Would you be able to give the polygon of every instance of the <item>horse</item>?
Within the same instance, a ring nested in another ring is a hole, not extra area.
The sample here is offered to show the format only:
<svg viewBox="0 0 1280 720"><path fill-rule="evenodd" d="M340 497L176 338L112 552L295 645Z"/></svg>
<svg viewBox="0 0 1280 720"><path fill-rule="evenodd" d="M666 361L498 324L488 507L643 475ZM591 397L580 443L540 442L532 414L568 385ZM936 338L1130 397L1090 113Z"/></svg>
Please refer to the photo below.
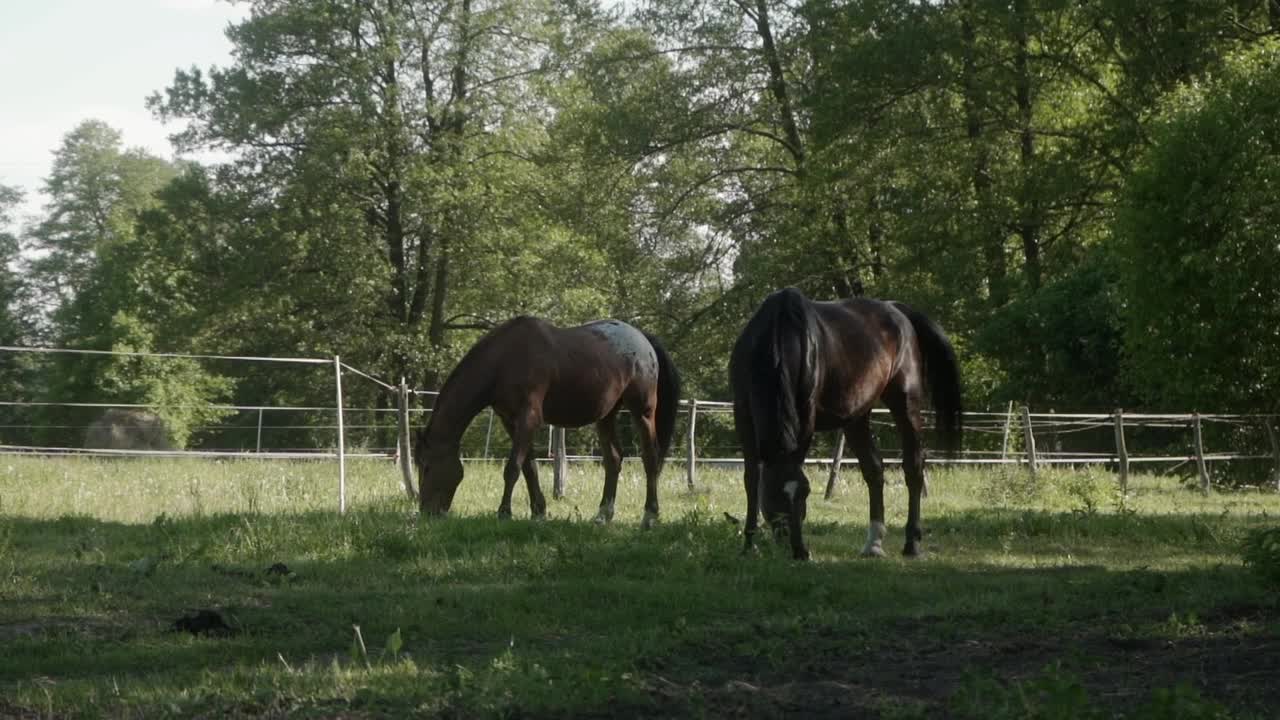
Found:
<svg viewBox="0 0 1280 720"><path fill-rule="evenodd" d="M870 524L863 556L884 556L883 464L871 430L870 411L878 400L888 407L902 441L904 470L909 497L904 556L915 557L922 553L921 496L925 484L922 410L927 392L932 398L938 434L949 454L959 449L963 430L960 370L951 343L936 322L903 303L860 298L823 302L811 301L795 288L784 288L767 297L743 329L732 350L729 367L736 433L742 448L747 506L744 552L752 551L761 507L778 540L789 534L793 558L804 561L810 557L801 534L810 484L801 469L815 432L840 429L855 453L870 495Z"/></svg>
<svg viewBox="0 0 1280 720"><path fill-rule="evenodd" d="M462 435L474 416L490 406L510 436L512 448L504 466L504 492L497 512L500 518L510 518L513 487L523 471L533 519L545 518L546 506L531 450L534 432L544 423L569 428L595 424L600 443L605 474L603 495L595 522L610 523L624 452L617 433L617 415L623 407L630 411L636 425L646 479L646 495L642 527L652 527L659 515L657 481L673 438L681 379L667 351L656 338L620 320L601 320L563 329L536 317L518 316L489 331L464 356L440 388L428 424L419 432L414 455L419 477L419 512L427 516L447 514L464 473L459 453Z"/></svg>

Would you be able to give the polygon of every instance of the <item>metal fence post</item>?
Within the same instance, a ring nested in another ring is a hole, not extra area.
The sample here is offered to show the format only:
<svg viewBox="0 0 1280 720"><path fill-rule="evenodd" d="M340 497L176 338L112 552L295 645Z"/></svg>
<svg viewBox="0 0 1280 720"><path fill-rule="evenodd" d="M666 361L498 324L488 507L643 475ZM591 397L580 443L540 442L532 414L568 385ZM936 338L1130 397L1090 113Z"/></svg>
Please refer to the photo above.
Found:
<svg viewBox="0 0 1280 720"><path fill-rule="evenodd" d="M692 398L689 402L689 416L687 432L687 466L686 470L687 478L687 486L689 490L693 490L695 486L695 477L696 473L695 466L696 457L695 442L695 432L697 416L697 400Z"/></svg>
<svg viewBox="0 0 1280 720"><path fill-rule="evenodd" d="M336 397L337 431L337 452L339 468L339 514L345 514L346 506L346 478L345 455L345 440L343 411L342 370L340 357L335 354L334 359Z"/></svg>
<svg viewBox="0 0 1280 720"><path fill-rule="evenodd" d="M1035 440L1029 408L1028 406L1023 406L1022 411L1022 418L1024 425L1024 432L1026 448L1027 464L1028 469L1033 479L1037 476L1037 462Z"/></svg>
<svg viewBox="0 0 1280 720"><path fill-rule="evenodd" d="M407 384L404 378L401 378L398 395L399 461L403 483L408 496L412 501L418 497L414 487L409 412L410 396Z"/></svg>
<svg viewBox="0 0 1280 720"><path fill-rule="evenodd" d="M553 433L553 450L554 454L553 471L553 498L562 499L565 494L565 490L567 470L567 459L565 445L565 428L556 426Z"/></svg>

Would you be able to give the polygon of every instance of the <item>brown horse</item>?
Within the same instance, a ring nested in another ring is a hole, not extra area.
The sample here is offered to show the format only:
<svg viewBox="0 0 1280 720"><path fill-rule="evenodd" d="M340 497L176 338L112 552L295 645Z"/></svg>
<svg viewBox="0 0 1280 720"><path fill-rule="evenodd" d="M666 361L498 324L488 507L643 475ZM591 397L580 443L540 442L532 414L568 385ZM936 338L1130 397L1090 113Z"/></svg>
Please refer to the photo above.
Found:
<svg viewBox="0 0 1280 720"><path fill-rule="evenodd" d="M680 378L664 347L653 337L619 320L604 320L564 329L537 318L520 316L492 330L471 348L446 380L436 400L429 423L419 434L415 454L420 486L420 511L425 514L444 514L449 508L464 474L459 455L462 434L478 412L491 405L510 436L512 447L504 469L504 493L498 509L499 517L510 517L513 486L523 470L533 518L545 517L546 507L531 450L534 433L544 423L570 428L596 423L605 471L604 491L596 522L610 522L614 513L614 502L623 456L615 422L622 407L630 411L637 426L646 481L644 528L658 519L657 481L672 440L679 397Z"/></svg>
<svg viewBox="0 0 1280 720"><path fill-rule="evenodd" d="M744 552L752 548L762 503L766 520L778 535L788 534L795 559L809 558L800 532L810 486L801 468L815 431L842 429L856 456L870 495L870 522L864 556L881 556L884 532L883 469L870 424L870 409L879 400L889 408L902 441L904 470L909 496L904 555L919 556L922 538L920 502L925 480L921 413L927 391L932 397L939 435L949 452L958 449L963 431L960 375L953 348L940 328L924 315L901 303L858 298L831 302L812 302L792 287L770 294L745 327L733 349L730 365L736 431L743 448L747 505Z"/></svg>

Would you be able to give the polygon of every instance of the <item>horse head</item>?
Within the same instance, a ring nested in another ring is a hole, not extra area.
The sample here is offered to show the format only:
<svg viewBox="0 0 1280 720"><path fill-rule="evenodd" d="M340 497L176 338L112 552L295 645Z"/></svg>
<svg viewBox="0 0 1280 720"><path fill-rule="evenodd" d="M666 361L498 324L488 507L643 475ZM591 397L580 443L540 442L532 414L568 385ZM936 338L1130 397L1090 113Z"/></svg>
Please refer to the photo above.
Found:
<svg viewBox="0 0 1280 720"><path fill-rule="evenodd" d="M449 511L456 491L463 477L463 469L458 448L432 448L420 442L415 453L415 462L418 472L420 512L425 515L444 515Z"/></svg>

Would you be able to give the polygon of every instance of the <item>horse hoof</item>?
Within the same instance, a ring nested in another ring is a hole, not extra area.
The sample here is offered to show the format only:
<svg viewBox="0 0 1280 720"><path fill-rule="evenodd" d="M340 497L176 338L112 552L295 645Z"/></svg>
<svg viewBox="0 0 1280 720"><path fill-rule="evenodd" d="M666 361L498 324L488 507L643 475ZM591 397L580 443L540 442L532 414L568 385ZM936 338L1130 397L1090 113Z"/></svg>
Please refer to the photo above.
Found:
<svg viewBox="0 0 1280 720"><path fill-rule="evenodd" d="M499 509L497 512L497 518L500 520L510 520L512 517L512 513L510 509Z"/></svg>
<svg viewBox="0 0 1280 720"><path fill-rule="evenodd" d="M864 548L861 552L861 556L865 558L884 558L886 554L880 545L872 545Z"/></svg>
<svg viewBox="0 0 1280 720"><path fill-rule="evenodd" d="M596 515L593 519L593 522L598 525L602 525L609 524L612 518L604 513L602 512Z"/></svg>
<svg viewBox="0 0 1280 720"><path fill-rule="evenodd" d="M535 522L542 522L547 520L547 516L545 512L531 514L530 519Z"/></svg>
<svg viewBox="0 0 1280 720"><path fill-rule="evenodd" d="M646 511L641 523L641 529L646 530L653 528L658 523L658 515L650 511Z"/></svg>
<svg viewBox="0 0 1280 720"><path fill-rule="evenodd" d="M803 548L793 551L793 559L797 561L806 562L810 560L810 554L807 549Z"/></svg>
<svg viewBox="0 0 1280 720"><path fill-rule="evenodd" d="M925 552L919 547L913 544L909 544L903 548L903 557L909 560L923 559L925 556Z"/></svg>

